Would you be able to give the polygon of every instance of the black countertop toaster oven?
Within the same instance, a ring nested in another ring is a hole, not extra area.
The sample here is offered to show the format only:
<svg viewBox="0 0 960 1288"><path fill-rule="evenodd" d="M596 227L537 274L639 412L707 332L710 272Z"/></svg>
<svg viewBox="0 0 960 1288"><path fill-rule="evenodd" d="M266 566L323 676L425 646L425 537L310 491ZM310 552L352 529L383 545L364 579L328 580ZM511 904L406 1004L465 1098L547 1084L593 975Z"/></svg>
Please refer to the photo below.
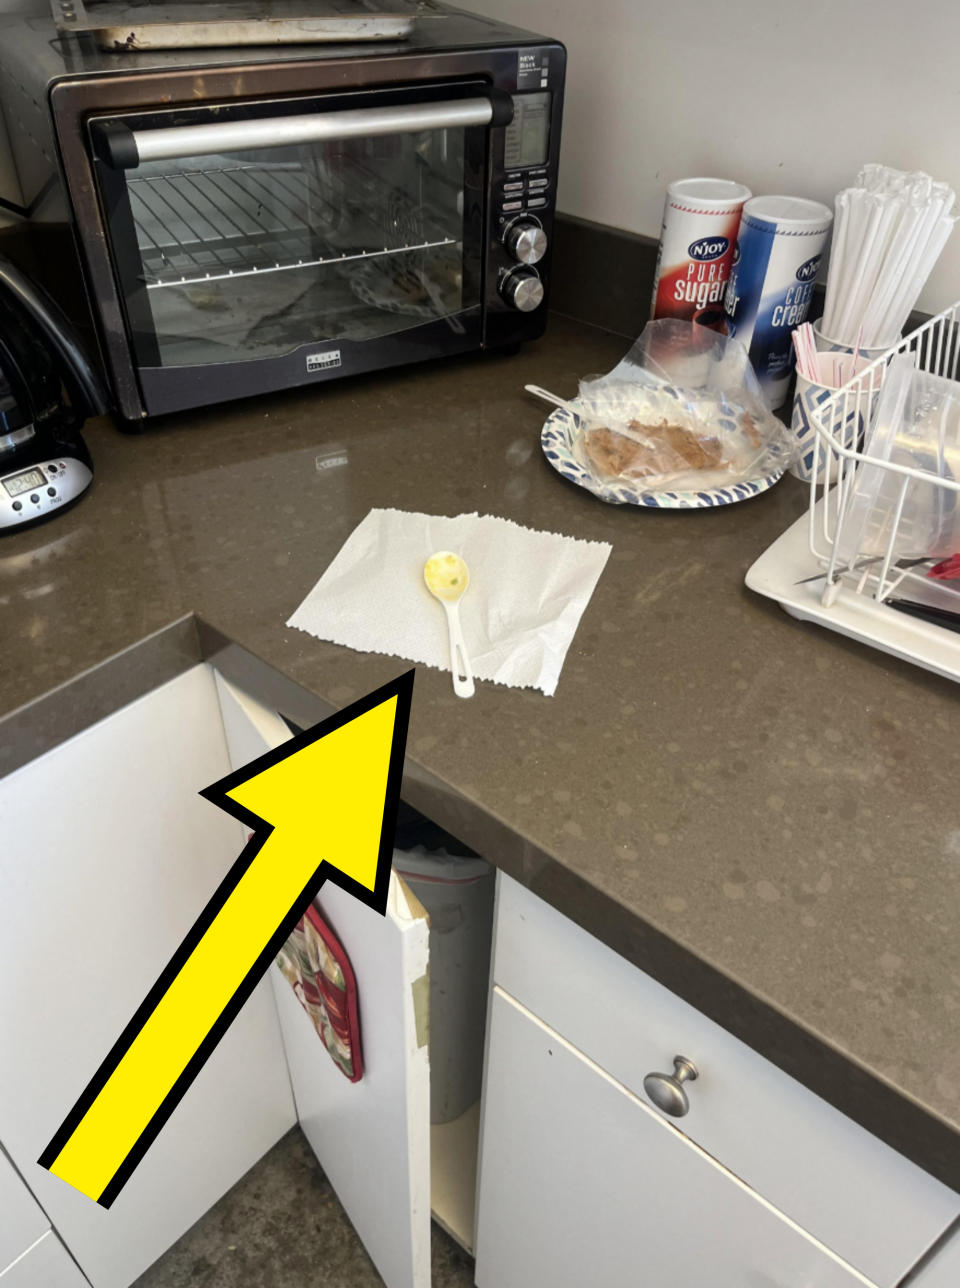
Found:
<svg viewBox="0 0 960 1288"><path fill-rule="evenodd" d="M48 19L8 21L0 32L1 98L25 202L61 184L116 409L127 421L444 355L514 345L541 335L545 322L566 54L557 41L427 2L408 39L386 43L104 53L80 36L59 37Z"/></svg>

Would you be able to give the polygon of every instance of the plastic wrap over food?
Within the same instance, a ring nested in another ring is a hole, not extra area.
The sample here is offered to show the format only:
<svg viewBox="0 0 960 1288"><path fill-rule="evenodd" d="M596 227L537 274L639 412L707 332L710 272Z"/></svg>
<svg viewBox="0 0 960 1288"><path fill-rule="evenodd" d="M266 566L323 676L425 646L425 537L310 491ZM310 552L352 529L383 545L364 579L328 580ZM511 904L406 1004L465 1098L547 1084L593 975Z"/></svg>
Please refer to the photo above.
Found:
<svg viewBox="0 0 960 1288"><path fill-rule="evenodd" d="M797 443L787 427L768 410L743 344L685 320L666 319L650 322L625 358L608 375L586 378L580 382L578 404L580 432L574 449L581 461L599 480L634 486L638 491L715 489L785 471L797 454Z"/></svg>

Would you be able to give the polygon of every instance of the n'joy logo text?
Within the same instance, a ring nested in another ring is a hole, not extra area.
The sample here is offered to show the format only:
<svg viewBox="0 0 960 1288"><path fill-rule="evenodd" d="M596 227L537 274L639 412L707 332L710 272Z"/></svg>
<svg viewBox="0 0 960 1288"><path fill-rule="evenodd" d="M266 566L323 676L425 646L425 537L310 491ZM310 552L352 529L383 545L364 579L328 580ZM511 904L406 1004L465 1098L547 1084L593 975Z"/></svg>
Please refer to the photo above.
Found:
<svg viewBox="0 0 960 1288"><path fill-rule="evenodd" d="M730 241L727 237L701 238L688 246L688 254L691 259L703 263L710 262L721 258L729 251Z"/></svg>

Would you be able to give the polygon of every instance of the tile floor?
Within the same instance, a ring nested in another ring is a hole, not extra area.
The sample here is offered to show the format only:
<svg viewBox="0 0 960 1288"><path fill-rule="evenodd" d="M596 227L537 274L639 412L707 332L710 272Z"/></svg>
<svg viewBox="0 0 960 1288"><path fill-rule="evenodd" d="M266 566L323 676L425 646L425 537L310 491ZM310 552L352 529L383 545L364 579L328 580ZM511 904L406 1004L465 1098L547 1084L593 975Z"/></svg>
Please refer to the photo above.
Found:
<svg viewBox="0 0 960 1288"><path fill-rule="evenodd" d="M134 1288L381 1288L382 1282L345 1215L333 1191L298 1128L293 1129L194 1226L135 1283ZM435 1288L473 1288L473 1260L441 1230L433 1224L432 1281Z"/></svg>

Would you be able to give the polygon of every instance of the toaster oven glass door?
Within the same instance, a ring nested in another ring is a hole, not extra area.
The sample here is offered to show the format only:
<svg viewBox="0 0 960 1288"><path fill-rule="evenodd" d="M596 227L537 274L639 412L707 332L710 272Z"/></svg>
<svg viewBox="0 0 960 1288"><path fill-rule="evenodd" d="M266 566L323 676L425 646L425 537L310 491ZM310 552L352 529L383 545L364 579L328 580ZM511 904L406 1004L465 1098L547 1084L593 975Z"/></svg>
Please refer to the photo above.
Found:
<svg viewBox="0 0 960 1288"><path fill-rule="evenodd" d="M146 161L131 168L100 169L111 246L138 368L190 368L274 358L317 344L369 345L429 326L437 333L436 352L480 344L483 206L487 129L470 125L263 146ZM137 117L126 120L140 132Z"/></svg>

